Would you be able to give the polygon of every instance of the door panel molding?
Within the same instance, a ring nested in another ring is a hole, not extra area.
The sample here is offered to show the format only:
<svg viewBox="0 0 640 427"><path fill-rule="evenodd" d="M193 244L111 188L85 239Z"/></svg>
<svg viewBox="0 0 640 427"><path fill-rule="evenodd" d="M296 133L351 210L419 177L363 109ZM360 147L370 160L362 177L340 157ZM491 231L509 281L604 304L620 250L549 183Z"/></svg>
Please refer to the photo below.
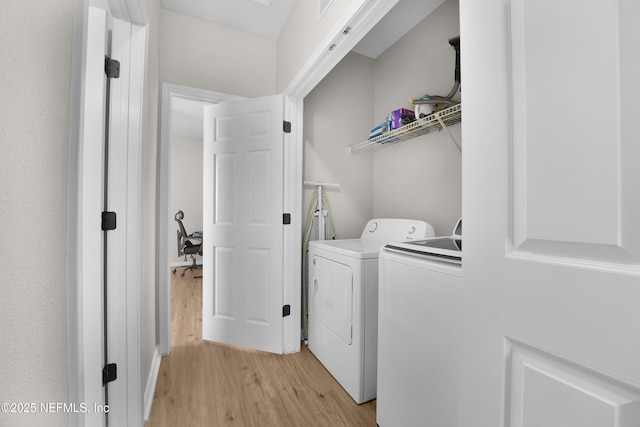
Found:
<svg viewBox="0 0 640 427"><path fill-rule="evenodd" d="M560 425L568 427L630 427L640 425L640 389L633 387L573 362L516 341L507 339L506 348L507 383L505 388L508 392L505 418L509 427L523 427L527 425Z"/></svg>
<svg viewBox="0 0 640 427"><path fill-rule="evenodd" d="M638 121L622 114L629 111L629 93L640 93L640 83L630 75L639 72L637 61L626 59L640 49L640 38L619 38L619 32L629 32L640 17L640 8L632 5L617 7L604 0L584 4L578 1L567 2L510 0L510 60L512 103L511 178L511 252L517 252L521 258L533 253L539 257L585 260L631 267L640 271L640 222L631 219L640 216L640 170L630 159L630 155L638 156L637 137L640 132ZM576 8L580 9L581 20L568 27L565 22L574 22ZM539 28L546 28L544 34L539 34Z"/></svg>
<svg viewBox="0 0 640 427"><path fill-rule="evenodd" d="M231 286L234 282L234 271L233 267L236 262L236 249L232 247L216 246L212 252L212 265L214 265L214 272L213 274L214 286L217 290L216 294L209 294L208 297L213 299L213 305L214 309L213 316L229 320L235 320L234 299L233 287ZM230 286L223 286L226 284Z"/></svg>
<svg viewBox="0 0 640 427"><path fill-rule="evenodd" d="M595 12L575 0L559 3L548 0L460 0L461 39L466 40L461 59L467 71L463 93L466 119L461 123L467 149L463 154L463 216L465 220L465 261L463 267L464 352L461 356L460 425L481 427L562 425L588 427L602 415L598 425L624 427L638 424L638 399L640 387L640 327L638 251L633 245L640 244L637 226L628 221L638 213L639 176L629 157L639 158L632 139L637 139L638 104L625 99L638 94L640 85L631 81L629 71L640 66L640 57L632 53L640 46L640 33L636 24L640 6L628 1L594 1ZM589 419L574 418L562 400L591 415ZM623 416L614 421L613 411Z"/></svg>

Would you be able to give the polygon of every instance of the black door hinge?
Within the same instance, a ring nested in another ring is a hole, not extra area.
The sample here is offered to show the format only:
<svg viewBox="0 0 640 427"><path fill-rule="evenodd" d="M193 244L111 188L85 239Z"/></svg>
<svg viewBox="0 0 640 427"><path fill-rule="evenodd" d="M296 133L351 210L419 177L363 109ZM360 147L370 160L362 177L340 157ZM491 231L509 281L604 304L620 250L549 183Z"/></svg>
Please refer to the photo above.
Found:
<svg viewBox="0 0 640 427"><path fill-rule="evenodd" d="M103 374L102 372L103 380L103 386L107 384L116 380L117 378L117 364L113 363L109 364L107 364L103 369Z"/></svg>
<svg viewBox="0 0 640 427"><path fill-rule="evenodd" d="M289 304L283 306L283 317L286 317L290 315L291 309Z"/></svg>
<svg viewBox="0 0 640 427"><path fill-rule="evenodd" d="M283 121L283 131L286 133L291 133L291 122L287 121Z"/></svg>
<svg viewBox="0 0 640 427"><path fill-rule="evenodd" d="M102 218L101 229L104 231L116 230L116 212L102 212Z"/></svg>
<svg viewBox="0 0 640 427"><path fill-rule="evenodd" d="M105 73L108 78L112 78L116 79L119 78L120 74L120 62L116 60L112 59L107 56L105 56Z"/></svg>
<svg viewBox="0 0 640 427"><path fill-rule="evenodd" d="M283 213L283 223L284 225L288 225L291 224L291 214L289 213Z"/></svg>

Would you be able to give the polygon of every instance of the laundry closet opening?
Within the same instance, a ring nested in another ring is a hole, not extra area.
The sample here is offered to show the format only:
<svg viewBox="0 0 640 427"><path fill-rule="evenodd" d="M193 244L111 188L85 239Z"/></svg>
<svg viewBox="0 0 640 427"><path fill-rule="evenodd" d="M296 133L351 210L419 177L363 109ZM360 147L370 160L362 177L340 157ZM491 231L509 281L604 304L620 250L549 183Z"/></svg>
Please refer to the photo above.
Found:
<svg viewBox="0 0 640 427"><path fill-rule="evenodd" d="M340 183L340 190L327 192L337 239L358 238L365 224L372 218L405 218L423 220L433 225L436 235L449 235L461 215L462 197L461 152L452 139L461 142L460 124L448 127L446 131L438 131L393 144L378 144L370 149L349 153L347 148L368 139L372 129L386 121L389 114L398 109L416 110L410 99L427 95L448 95L454 83L455 51L448 41L459 35L459 6L457 0L432 2L430 14L384 50L384 35L390 37L389 31L380 29L399 9L417 7L410 1L401 1L315 88L304 100L304 180ZM304 188L303 213L306 217L314 188ZM457 92L452 100L460 101L461 92Z"/></svg>

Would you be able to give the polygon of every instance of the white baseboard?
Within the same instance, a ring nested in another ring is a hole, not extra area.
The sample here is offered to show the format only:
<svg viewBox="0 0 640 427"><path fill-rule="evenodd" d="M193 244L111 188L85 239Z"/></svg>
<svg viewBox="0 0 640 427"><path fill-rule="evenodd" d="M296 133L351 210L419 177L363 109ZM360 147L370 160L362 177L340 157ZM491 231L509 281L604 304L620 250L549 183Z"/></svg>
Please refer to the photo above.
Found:
<svg viewBox="0 0 640 427"><path fill-rule="evenodd" d="M190 259L187 261L183 261L171 262L170 265L171 268L180 267L186 267L192 265L193 261ZM202 259L198 257L196 259L197 264L201 265L202 263Z"/></svg>
<svg viewBox="0 0 640 427"><path fill-rule="evenodd" d="M154 352L145 390L144 393L144 420L145 424L148 422L152 406L160 366L161 362L161 356L159 353L158 347L157 346Z"/></svg>

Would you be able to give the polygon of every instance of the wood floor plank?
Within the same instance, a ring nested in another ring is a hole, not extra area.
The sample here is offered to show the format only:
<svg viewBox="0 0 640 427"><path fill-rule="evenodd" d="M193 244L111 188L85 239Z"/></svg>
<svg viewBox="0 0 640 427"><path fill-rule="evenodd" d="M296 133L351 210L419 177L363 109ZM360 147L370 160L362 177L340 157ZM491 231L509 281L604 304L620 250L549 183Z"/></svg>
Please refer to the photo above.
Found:
<svg viewBox="0 0 640 427"><path fill-rule="evenodd" d="M299 426L312 427L375 427L375 400L358 406L306 347L302 345L301 352L290 355L279 355L210 342L202 341L202 296L201 279L194 279L191 271L182 279L179 274L172 274L172 351L162 359L148 427L216 427L220 426L275 427Z"/></svg>

